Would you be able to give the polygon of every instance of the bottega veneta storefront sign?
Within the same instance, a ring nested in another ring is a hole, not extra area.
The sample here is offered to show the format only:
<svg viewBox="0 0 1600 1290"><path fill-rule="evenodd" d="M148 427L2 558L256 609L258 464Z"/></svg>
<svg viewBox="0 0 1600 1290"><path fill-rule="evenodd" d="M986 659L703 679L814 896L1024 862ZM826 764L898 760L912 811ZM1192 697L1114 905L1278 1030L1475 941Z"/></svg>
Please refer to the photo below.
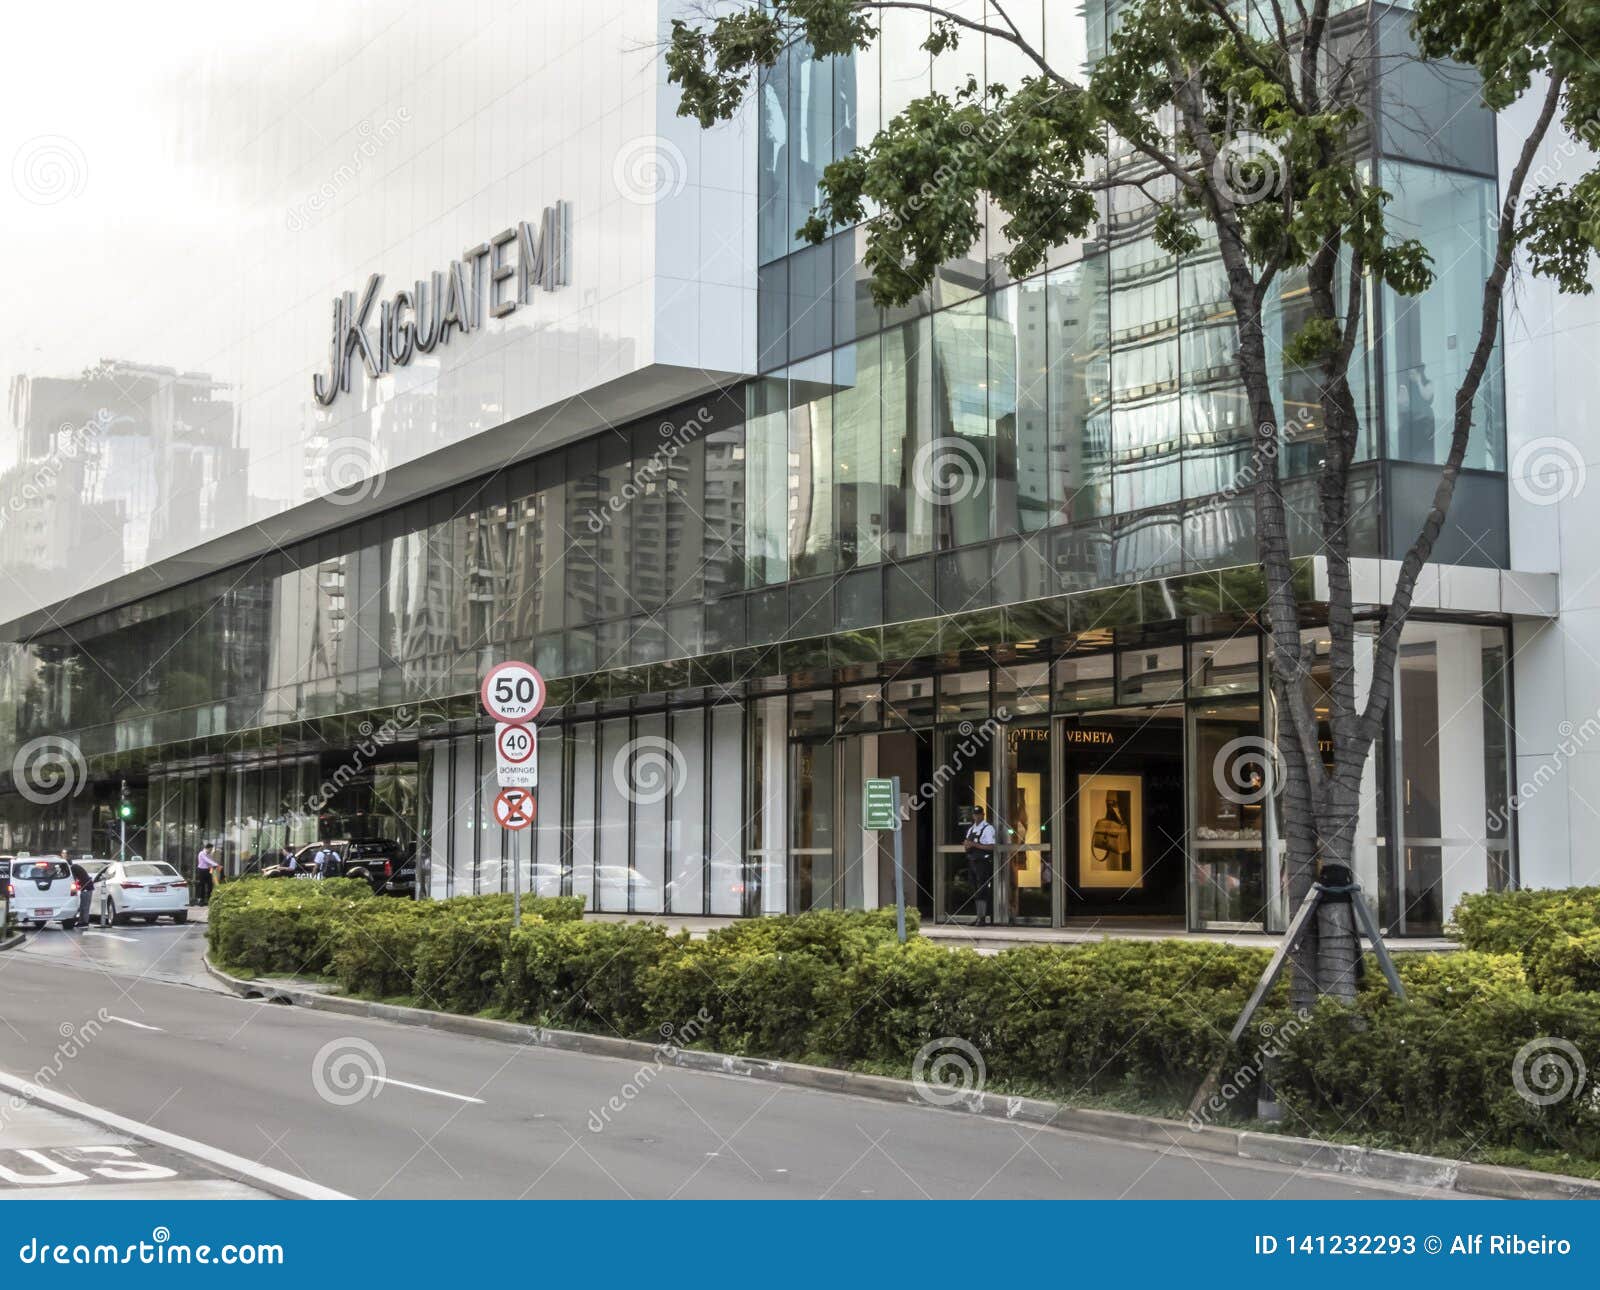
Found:
<svg viewBox="0 0 1600 1290"><path fill-rule="evenodd" d="M536 226L525 221L470 249L443 269L380 301L383 275L371 274L361 294L347 291L333 301L328 373L314 373L313 386L317 403L330 407L341 392L348 393L358 361L373 381L450 341L455 334L477 331L488 318L502 319L530 301L535 287L552 292L569 282L570 204L560 201L544 210Z"/></svg>

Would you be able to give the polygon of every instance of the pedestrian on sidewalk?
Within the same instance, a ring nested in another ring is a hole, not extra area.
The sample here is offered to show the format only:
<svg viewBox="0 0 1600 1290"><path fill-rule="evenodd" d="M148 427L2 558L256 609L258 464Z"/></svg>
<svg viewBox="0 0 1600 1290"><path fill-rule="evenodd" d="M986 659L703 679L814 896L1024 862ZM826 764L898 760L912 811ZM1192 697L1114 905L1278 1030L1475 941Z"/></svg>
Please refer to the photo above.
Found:
<svg viewBox="0 0 1600 1290"><path fill-rule="evenodd" d="M202 907L207 906L212 893L215 871L219 866L213 855L209 844L203 844L196 858L196 903Z"/></svg>

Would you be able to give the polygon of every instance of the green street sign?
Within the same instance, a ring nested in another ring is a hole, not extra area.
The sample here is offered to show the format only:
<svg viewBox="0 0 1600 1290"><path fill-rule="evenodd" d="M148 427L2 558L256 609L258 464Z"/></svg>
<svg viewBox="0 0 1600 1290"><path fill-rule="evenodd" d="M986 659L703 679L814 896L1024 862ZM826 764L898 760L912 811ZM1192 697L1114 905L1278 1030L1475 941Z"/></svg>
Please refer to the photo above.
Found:
<svg viewBox="0 0 1600 1290"><path fill-rule="evenodd" d="M863 828L867 830L895 830L899 827L898 808L895 780L888 778L874 778L866 780L863 802Z"/></svg>

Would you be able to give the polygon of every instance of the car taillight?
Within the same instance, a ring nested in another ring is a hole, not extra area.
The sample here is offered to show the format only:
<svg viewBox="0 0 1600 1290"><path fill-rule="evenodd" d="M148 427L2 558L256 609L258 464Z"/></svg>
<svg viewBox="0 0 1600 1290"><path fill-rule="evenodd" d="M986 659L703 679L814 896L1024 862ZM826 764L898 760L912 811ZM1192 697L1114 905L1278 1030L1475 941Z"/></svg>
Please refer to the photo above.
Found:
<svg viewBox="0 0 1600 1290"><path fill-rule="evenodd" d="M139 882L127 881L119 881L118 886L124 889L143 889L144 884Z"/></svg>
<svg viewBox="0 0 1600 1290"><path fill-rule="evenodd" d="M81 888L81 884L79 880L75 879L72 881L71 893L75 895L80 893Z"/></svg>
<svg viewBox="0 0 1600 1290"><path fill-rule="evenodd" d="M391 861L386 860L384 863L384 873L386 877L392 875L393 867Z"/></svg>

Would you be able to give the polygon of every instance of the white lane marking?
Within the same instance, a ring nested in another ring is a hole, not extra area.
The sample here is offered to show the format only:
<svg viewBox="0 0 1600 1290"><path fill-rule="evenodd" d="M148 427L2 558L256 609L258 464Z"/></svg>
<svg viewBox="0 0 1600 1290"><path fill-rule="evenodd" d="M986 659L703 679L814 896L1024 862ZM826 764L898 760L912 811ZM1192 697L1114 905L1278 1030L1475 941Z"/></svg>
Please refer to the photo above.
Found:
<svg viewBox="0 0 1600 1290"><path fill-rule="evenodd" d="M133 943L136 943L138 938L131 937L103 931L89 930L85 930L84 935L100 937Z"/></svg>
<svg viewBox="0 0 1600 1290"><path fill-rule="evenodd" d="M369 1075L368 1080L379 1083L393 1085L473 1104L484 1104L484 1099L465 1095L377 1075Z"/></svg>
<svg viewBox="0 0 1600 1290"><path fill-rule="evenodd" d="M108 1020L138 1029L160 1033L164 1033L162 1028L135 1021L112 1014L107 1014Z"/></svg>
<svg viewBox="0 0 1600 1290"><path fill-rule="evenodd" d="M138 1121L87 1103L5 1072L0 1072L0 1087L34 1102L86 1119L110 1129L201 1159L222 1169L298 1198L340 1200L354 1199L346 1194L224 1150Z"/></svg>

